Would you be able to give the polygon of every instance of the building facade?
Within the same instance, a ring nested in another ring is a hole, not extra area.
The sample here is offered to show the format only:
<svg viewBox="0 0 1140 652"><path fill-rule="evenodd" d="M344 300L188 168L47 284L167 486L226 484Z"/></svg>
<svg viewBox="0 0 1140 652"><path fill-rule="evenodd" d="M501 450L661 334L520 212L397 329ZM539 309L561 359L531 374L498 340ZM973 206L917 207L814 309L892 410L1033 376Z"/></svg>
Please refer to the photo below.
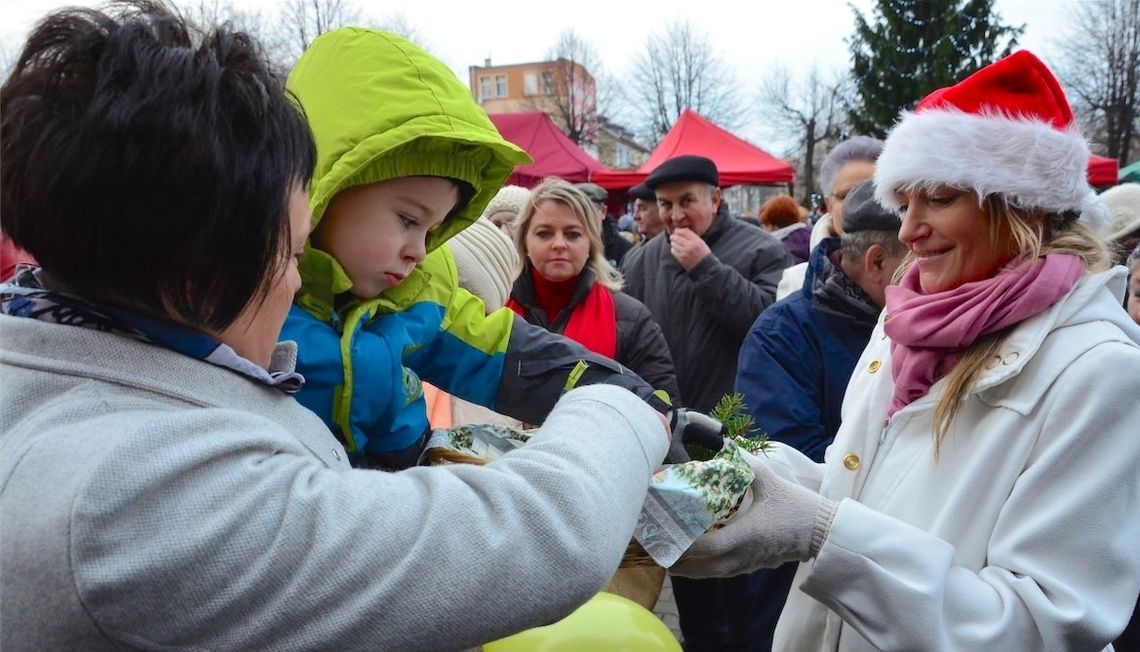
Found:
<svg viewBox="0 0 1140 652"><path fill-rule="evenodd" d="M624 127L610 121L603 116L599 116L596 143L596 157L604 165L612 169L621 170L632 170L637 168L649 157L650 150L637 141L632 132Z"/></svg>
<svg viewBox="0 0 1140 652"><path fill-rule="evenodd" d="M489 113L510 113L540 111L547 113L560 129L587 151L594 149L598 134L598 124L596 82L588 70L576 62L563 58L554 60L497 66L491 65L490 59L485 60L484 66L469 66L469 85L474 98Z"/></svg>

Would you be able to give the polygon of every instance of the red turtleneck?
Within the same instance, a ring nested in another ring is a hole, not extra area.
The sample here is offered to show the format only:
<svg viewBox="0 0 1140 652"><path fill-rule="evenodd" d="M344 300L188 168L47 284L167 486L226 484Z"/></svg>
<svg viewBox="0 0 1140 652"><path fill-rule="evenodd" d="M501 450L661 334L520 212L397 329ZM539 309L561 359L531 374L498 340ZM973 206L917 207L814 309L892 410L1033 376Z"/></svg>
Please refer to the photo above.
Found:
<svg viewBox="0 0 1140 652"><path fill-rule="evenodd" d="M529 266L536 300L539 306L546 311L548 323L553 324L560 312L569 304L578 280L578 275L564 281L552 281L544 278L533 266Z"/></svg>
<svg viewBox="0 0 1140 652"><path fill-rule="evenodd" d="M562 333L590 350L612 359L617 354L617 325L614 299L609 289L595 281L585 296L570 315ZM550 281L540 274L529 264L535 302L538 308L544 310L547 316L547 328L552 327L559 314L569 305L581 275L565 281ZM525 318L527 314L526 308L512 296L506 305L517 314Z"/></svg>

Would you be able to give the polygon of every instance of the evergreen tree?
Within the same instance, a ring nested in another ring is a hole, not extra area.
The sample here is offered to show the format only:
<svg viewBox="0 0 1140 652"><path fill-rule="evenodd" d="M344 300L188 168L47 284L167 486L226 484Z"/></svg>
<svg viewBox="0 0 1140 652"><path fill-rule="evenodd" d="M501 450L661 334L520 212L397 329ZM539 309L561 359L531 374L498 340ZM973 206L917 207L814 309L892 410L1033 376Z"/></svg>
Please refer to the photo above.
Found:
<svg viewBox="0 0 1140 652"><path fill-rule="evenodd" d="M848 41L852 55L852 69L856 95L849 109L849 120L856 133L883 137L904 109L910 109L924 96L934 89L950 85L1012 51L1026 26L1013 27L1001 24L999 15L993 11L994 0L876 0L871 23L855 9L855 31Z"/></svg>

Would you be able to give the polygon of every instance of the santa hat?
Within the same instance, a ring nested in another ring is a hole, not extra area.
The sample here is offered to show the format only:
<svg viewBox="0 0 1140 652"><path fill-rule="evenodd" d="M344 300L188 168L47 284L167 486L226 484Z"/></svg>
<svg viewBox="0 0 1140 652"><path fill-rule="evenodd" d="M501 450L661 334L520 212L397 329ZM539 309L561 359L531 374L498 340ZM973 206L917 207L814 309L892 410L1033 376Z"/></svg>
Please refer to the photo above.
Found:
<svg viewBox="0 0 1140 652"><path fill-rule="evenodd" d="M900 120L888 136L874 173L877 199L885 206L897 209L896 191L905 188L931 188L942 185L975 192L980 198L999 193L1015 206L1057 213L1076 212L1082 220L1102 232L1108 225L1108 211L1087 182L1088 145L1075 122L1070 106L1054 74L1029 51L1020 51L984 67L957 84L932 92Z"/></svg>

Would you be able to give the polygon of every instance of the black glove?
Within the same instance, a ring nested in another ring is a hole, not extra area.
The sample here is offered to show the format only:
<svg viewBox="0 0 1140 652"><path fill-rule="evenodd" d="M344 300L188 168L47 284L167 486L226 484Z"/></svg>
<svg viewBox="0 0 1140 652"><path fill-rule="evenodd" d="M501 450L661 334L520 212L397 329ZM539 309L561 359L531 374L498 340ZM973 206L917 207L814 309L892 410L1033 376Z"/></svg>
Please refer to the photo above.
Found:
<svg viewBox="0 0 1140 652"><path fill-rule="evenodd" d="M726 434L723 424L705 414L683 408L677 408L669 414L672 436L669 450L665 462L670 463L682 463L690 461L691 457L685 448L686 444L694 444L708 449L714 452L720 451L724 444L723 440Z"/></svg>

